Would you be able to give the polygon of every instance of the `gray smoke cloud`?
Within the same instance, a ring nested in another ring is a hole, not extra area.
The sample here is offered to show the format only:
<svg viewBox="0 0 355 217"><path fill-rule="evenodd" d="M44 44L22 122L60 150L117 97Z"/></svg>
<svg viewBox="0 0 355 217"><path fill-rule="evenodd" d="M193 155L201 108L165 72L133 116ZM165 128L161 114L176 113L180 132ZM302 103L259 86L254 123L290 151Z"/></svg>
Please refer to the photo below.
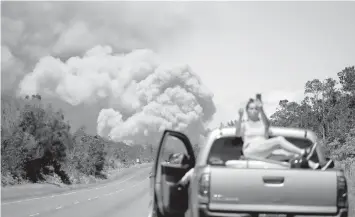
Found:
<svg viewBox="0 0 355 217"><path fill-rule="evenodd" d="M84 104L89 106L99 102L105 102L107 107L99 112L97 120L97 133L102 136L110 138L116 141L125 141L140 144L156 144L160 137L163 130L168 128L185 132L194 143L201 141L204 137L207 125L216 111L212 93L204 86L201 80L188 65L173 65L163 64L158 55L149 49L140 49L124 54L114 54L110 46L96 46L85 53L82 57L76 56L64 61L52 56L42 57L31 73L27 74L20 83L18 94L22 95L38 93L47 96L60 98L74 106Z"/></svg>

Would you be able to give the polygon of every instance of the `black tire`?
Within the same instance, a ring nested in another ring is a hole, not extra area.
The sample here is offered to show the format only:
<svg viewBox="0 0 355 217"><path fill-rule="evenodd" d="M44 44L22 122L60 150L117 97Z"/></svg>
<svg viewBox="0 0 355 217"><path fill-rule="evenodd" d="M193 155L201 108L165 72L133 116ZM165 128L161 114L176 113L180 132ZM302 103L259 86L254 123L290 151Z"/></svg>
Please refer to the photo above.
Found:
<svg viewBox="0 0 355 217"><path fill-rule="evenodd" d="M158 208L156 207L158 206L154 206L153 209L152 217L183 217L185 216L177 215L171 215L173 214L169 215L165 215L161 214Z"/></svg>
<svg viewBox="0 0 355 217"><path fill-rule="evenodd" d="M339 216L342 217L349 217L348 212L344 212Z"/></svg>

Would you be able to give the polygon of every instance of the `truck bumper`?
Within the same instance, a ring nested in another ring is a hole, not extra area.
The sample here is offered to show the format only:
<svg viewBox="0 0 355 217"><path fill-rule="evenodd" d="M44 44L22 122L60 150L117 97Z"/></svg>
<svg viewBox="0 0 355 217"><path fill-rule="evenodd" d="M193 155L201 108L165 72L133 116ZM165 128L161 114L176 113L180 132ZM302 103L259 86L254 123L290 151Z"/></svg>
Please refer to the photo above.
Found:
<svg viewBox="0 0 355 217"><path fill-rule="evenodd" d="M197 217L250 217L250 215L248 214L239 213L223 212L219 212L211 211L209 210L207 205L200 205L199 208L199 216Z"/></svg>
<svg viewBox="0 0 355 217"><path fill-rule="evenodd" d="M253 215L248 214L250 213L244 213L226 212L220 212L210 211L207 206L208 205L200 205L199 208L199 216L197 217L243 217L258 216L256 213ZM319 216L323 216L342 217L349 217L348 213L348 209L344 208L343 209L339 209L338 213L334 215L329 215L319 214ZM293 214L287 216L298 216L296 215L291 215ZM317 216L317 213L316 215L312 214L311 216ZM302 216L306 214L298 214Z"/></svg>
<svg viewBox="0 0 355 217"><path fill-rule="evenodd" d="M342 208L344 209L340 209L338 215L335 216L337 217L349 217L348 213L348 209L346 208Z"/></svg>

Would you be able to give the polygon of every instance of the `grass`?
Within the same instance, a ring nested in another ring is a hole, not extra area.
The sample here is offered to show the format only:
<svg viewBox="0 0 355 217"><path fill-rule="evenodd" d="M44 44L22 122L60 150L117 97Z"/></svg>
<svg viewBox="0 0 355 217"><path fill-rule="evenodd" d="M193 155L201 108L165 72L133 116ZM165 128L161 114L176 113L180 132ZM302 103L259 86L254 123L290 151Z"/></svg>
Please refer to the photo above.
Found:
<svg viewBox="0 0 355 217"><path fill-rule="evenodd" d="M346 172L346 176L348 181L349 193L349 216L355 216L355 164L354 162Z"/></svg>

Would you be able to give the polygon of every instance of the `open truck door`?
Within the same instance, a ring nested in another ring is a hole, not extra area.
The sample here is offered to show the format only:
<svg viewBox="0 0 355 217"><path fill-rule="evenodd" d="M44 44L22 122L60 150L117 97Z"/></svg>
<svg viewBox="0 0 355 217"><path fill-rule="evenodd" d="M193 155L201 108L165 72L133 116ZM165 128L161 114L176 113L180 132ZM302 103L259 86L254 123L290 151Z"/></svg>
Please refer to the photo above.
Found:
<svg viewBox="0 0 355 217"><path fill-rule="evenodd" d="M161 217L184 216L184 214L188 208L188 188L179 185L180 179L191 169L195 167L195 155L191 144L188 138L185 134L175 131L169 130L165 130L160 142L153 172L154 174L154 192L153 196L155 216ZM171 161L171 156L175 151L175 155L181 155L177 157L178 161Z"/></svg>

